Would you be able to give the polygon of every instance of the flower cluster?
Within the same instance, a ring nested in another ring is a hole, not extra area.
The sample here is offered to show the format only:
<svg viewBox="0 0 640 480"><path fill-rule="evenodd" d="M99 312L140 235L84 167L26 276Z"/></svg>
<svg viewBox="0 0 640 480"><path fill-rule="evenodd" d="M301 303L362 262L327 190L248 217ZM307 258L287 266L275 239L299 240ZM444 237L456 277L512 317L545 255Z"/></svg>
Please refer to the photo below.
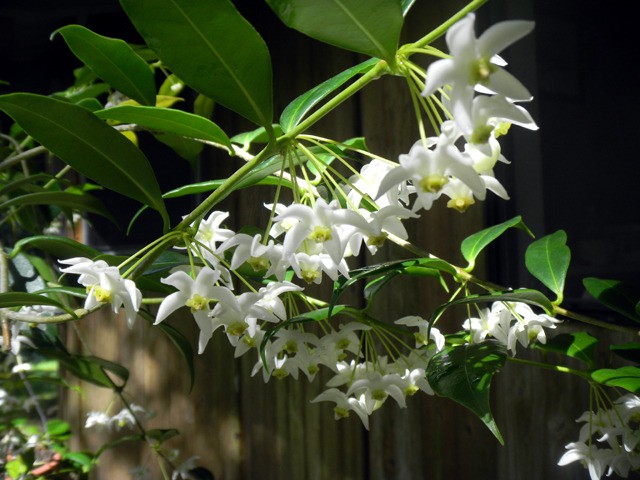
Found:
<svg viewBox="0 0 640 480"><path fill-rule="evenodd" d="M590 411L585 412L575 421L585 422L580 431L578 441L566 445L567 451L557 464L562 466L577 461L582 462L588 470L591 480L599 480L605 473L609 476L615 474L624 477L628 477L630 471L637 471L640 467L640 432L637 427L640 420L640 398L632 394L627 394L617 400L610 409L601 409L596 412Z"/></svg>
<svg viewBox="0 0 640 480"><path fill-rule="evenodd" d="M149 413L141 406L132 403L128 408L124 408L116 414L111 416L104 412L93 411L88 413L84 428L96 428L102 430L110 431L115 429L117 431L134 427L136 424L136 416L141 417L148 417Z"/></svg>
<svg viewBox="0 0 640 480"><path fill-rule="evenodd" d="M90 309L101 303L110 303L114 313L118 313L121 307L124 306L125 314L129 327L132 327L141 303L142 296L134 281L122 277L117 267L108 265L103 259L95 261L82 257L76 257L60 261L61 264L70 266L60 269L62 273L70 273L79 275L77 282L86 287L87 295L84 306L85 309Z"/></svg>
<svg viewBox="0 0 640 480"><path fill-rule="evenodd" d="M546 343L546 333L544 328L555 329L559 320L548 315L535 313L528 304L516 302L494 302L491 308L479 310L479 316L467 319L463 324L463 328L469 331L473 343L479 343L489 337L496 339L502 344L514 355L516 354L516 347L519 342L525 348L533 341Z"/></svg>

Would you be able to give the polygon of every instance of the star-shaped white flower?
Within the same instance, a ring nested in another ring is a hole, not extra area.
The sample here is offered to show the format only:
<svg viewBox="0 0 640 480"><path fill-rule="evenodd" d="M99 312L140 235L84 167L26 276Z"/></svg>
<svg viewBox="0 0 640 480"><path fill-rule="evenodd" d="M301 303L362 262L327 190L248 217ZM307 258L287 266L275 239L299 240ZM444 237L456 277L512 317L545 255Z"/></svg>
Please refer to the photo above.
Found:
<svg viewBox="0 0 640 480"><path fill-rule="evenodd" d="M534 23L530 21L508 21L497 23L485 31L480 37L476 38L474 29L475 15L471 13L447 30L446 39L452 58L439 60L429 65L423 96L433 95L442 85L450 85L451 112L453 117L462 121L462 124L470 124L470 116L472 100L477 85L485 91L500 94L514 101L527 101L531 99L531 95L521 82L501 67L505 62L496 55L533 30Z"/></svg>

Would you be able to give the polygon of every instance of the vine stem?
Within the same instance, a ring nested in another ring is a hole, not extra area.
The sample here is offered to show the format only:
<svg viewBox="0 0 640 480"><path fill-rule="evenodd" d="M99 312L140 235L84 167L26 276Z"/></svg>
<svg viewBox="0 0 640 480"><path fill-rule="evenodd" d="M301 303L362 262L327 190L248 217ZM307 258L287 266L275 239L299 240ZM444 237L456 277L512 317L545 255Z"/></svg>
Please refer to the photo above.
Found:
<svg viewBox="0 0 640 480"><path fill-rule="evenodd" d="M529 360L521 359L513 357L507 357L506 360L515 363L541 368L558 372L570 374L578 376L589 381L592 381L590 374L587 372L582 371L559 365L554 365L541 363Z"/></svg>
<svg viewBox="0 0 640 480"><path fill-rule="evenodd" d="M18 163L24 160L34 157L47 151L47 149L42 146L38 146L23 152L16 155L11 156L0 162L0 171L9 168Z"/></svg>
<svg viewBox="0 0 640 480"><path fill-rule="evenodd" d="M476 10L489 0L474 0L467 5L435 29L417 41L407 45L406 48L420 48L428 45L441 36L445 34L450 27L467 15L467 14Z"/></svg>

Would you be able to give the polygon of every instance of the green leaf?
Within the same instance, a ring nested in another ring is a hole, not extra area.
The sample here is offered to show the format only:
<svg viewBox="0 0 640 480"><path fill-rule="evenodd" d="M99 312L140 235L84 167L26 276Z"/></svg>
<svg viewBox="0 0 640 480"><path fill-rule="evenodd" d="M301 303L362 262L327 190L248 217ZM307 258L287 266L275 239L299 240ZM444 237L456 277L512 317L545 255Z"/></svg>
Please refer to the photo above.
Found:
<svg viewBox="0 0 640 480"><path fill-rule="evenodd" d="M10 257L13 257L23 250L29 248L36 248L48 253L59 259L64 259L76 257L82 257L93 258L101 253L98 250L66 237L47 235L42 235L23 238L17 242L10 253Z"/></svg>
<svg viewBox="0 0 640 480"><path fill-rule="evenodd" d="M549 351L562 353L570 357L578 359L586 363L589 367L593 367L595 350L598 340L586 332L576 332L557 335L547 340L546 344L534 342L535 348L545 351Z"/></svg>
<svg viewBox="0 0 640 480"><path fill-rule="evenodd" d="M68 439L71 435L70 427L68 423L62 420L58 419L52 419L47 421L46 426L46 431L49 436L61 440Z"/></svg>
<svg viewBox="0 0 640 480"><path fill-rule="evenodd" d="M491 413L489 399L489 390L492 377L505 364L507 353L505 347L496 341L490 340L478 344L470 345L462 345L447 347L432 358L427 367L427 379L434 392L440 396L450 398L469 409L481 419L498 440L504 446L504 441Z"/></svg>
<svg viewBox="0 0 640 480"><path fill-rule="evenodd" d="M86 28L79 25L68 25L57 30L52 34L60 33L74 54L100 78L127 96L144 105L155 105L156 95L154 76L152 71L148 64L123 40L110 38L99 35Z"/></svg>
<svg viewBox="0 0 640 480"><path fill-rule="evenodd" d="M270 127L273 115L272 96L272 73L270 56L266 44L255 30L238 12L229 0L211 0L204 2L189 0L120 0L123 8L147 44L170 69L176 75L189 86L259 125Z"/></svg>
<svg viewBox="0 0 640 480"><path fill-rule="evenodd" d="M364 287L369 289L367 295L373 296L377 291L381 287L398 274L405 272L413 267L420 267L429 268L455 275L456 271L452 265L443 260L436 258L420 258L414 259L387 262L350 271L350 279L341 276L335 282L329 308L329 318L332 314L332 309L344 291L349 287L359 281L371 277L377 277L382 276L391 278L381 279L369 283ZM378 282L384 282L379 285Z"/></svg>
<svg viewBox="0 0 640 480"><path fill-rule="evenodd" d="M154 172L144 154L122 135L84 108L47 97L23 93L0 96L0 108L12 117L32 137L79 172L105 187L149 205L160 213L168 227L168 217Z"/></svg>
<svg viewBox="0 0 640 480"><path fill-rule="evenodd" d="M15 197L0 204L0 210L6 209L12 206L25 205L46 205L70 208L82 212L90 212L101 215L115 223L115 219L106 209L103 203L95 197L87 194L80 194L65 192L38 192Z"/></svg>
<svg viewBox="0 0 640 480"><path fill-rule="evenodd" d="M98 111L93 113L100 118L114 120L124 123L136 124L142 127L191 138L210 141L226 146L232 154L233 151L230 140L224 132L213 122L200 116L179 110L144 106L119 106Z"/></svg>
<svg viewBox="0 0 640 480"><path fill-rule="evenodd" d="M244 150L248 150L252 143L265 144L269 142L269 135L265 127L260 127L249 132L244 132L234 135L231 139L231 141L241 145ZM284 132L279 124L273 124L272 126L274 133L278 136L282 135Z"/></svg>
<svg viewBox="0 0 640 480"><path fill-rule="evenodd" d="M400 1L396 0L332 0L267 0L268 4L286 25L318 40L349 50L384 59L391 65L395 65L395 56L403 23L403 13Z"/></svg>
<svg viewBox="0 0 640 480"><path fill-rule="evenodd" d="M0 308L8 308L34 305L45 305L57 307L70 314L75 318L77 317L72 309L46 296L36 294L21 292L7 292L3 293L0 293Z"/></svg>
<svg viewBox="0 0 640 480"><path fill-rule="evenodd" d="M50 174L40 173L18 179L4 184L0 189L0 196L5 195L15 190L32 191L44 191L43 187L37 184L37 182L48 182L53 178Z"/></svg>
<svg viewBox="0 0 640 480"><path fill-rule="evenodd" d="M640 322L640 312L637 311L637 306L640 299L640 288L633 285L616 280L606 279L601 279L593 277L583 279L583 284L588 292L601 303L616 312L636 322Z"/></svg>
<svg viewBox="0 0 640 480"><path fill-rule="evenodd" d="M318 85L295 99L285 108L280 117L280 124L285 133L289 131L298 124L305 115L317 104L353 77L359 74L366 73L380 60L372 58L340 73Z"/></svg>
<svg viewBox="0 0 640 480"><path fill-rule="evenodd" d="M610 350L620 357L633 363L640 364L640 343L634 342L618 345L611 345Z"/></svg>
<svg viewBox="0 0 640 480"><path fill-rule="evenodd" d="M408 12L415 2L415 0L401 0L402 10L403 16L407 17L406 16Z"/></svg>
<svg viewBox="0 0 640 480"><path fill-rule="evenodd" d="M527 249L525 255L525 263L527 268L530 273L556 294L557 298L554 303L558 304L562 303L564 286L571 255L570 250L566 244L567 236L563 230L559 230L532 243Z"/></svg>
<svg viewBox="0 0 640 480"><path fill-rule="evenodd" d="M591 376L593 380L603 385L623 388L633 393L640 393L640 368L633 366L626 366L616 369L600 369L592 372Z"/></svg>
<svg viewBox="0 0 640 480"><path fill-rule="evenodd" d="M154 133L153 135L157 140L173 149L178 155L188 161L195 170L196 164L204 147L204 143L180 136L166 133Z"/></svg>
<svg viewBox="0 0 640 480"><path fill-rule="evenodd" d="M186 185L172 190L164 194L162 198L176 198L184 196L210 192L220 187L225 182L224 178L219 180L213 180ZM256 182L254 185L259 185L276 186L280 184L291 189L292 183L288 180L269 176ZM236 189L252 186L244 182L242 186Z"/></svg>
<svg viewBox="0 0 640 480"><path fill-rule="evenodd" d="M470 271L474 268L476 259L482 250L506 231L510 228L520 228L533 237L533 235L528 228L523 222L521 216L517 216L505 222L482 230L464 239L461 244L461 250L464 257L468 262L466 270Z"/></svg>

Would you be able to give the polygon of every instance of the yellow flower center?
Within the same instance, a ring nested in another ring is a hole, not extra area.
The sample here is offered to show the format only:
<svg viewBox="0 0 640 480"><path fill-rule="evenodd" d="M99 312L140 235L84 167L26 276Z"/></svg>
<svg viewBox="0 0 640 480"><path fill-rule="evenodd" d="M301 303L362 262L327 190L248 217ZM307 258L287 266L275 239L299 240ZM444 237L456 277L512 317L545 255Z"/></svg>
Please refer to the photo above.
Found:
<svg viewBox="0 0 640 480"><path fill-rule="evenodd" d="M469 207L475 203L474 199L470 197L461 197L457 198L453 198L447 202L447 207L454 209L460 212L460 213L464 213Z"/></svg>
<svg viewBox="0 0 640 480"><path fill-rule="evenodd" d="M347 409L336 406L334 409L335 416L339 418L348 418L349 416L349 410Z"/></svg>
<svg viewBox="0 0 640 480"><path fill-rule="evenodd" d="M95 285L92 287L87 287L87 293L93 288L93 294L98 302L110 302L112 298L112 294L111 290L104 288L99 285Z"/></svg>
<svg viewBox="0 0 640 480"><path fill-rule="evenodd" d="M304 281L308 283L314 283L315 280L320 277L321 273L318 269L314 269L304 268L302 269L301 270L301 276Z"/></svg>
<svg viewBox="0 0 640 480"><path fill-rule="evenodd" d="M471 136L471 143L476 144L484 144L488 142L494 129L494 127L490 125L482 125L474 130Z"/></svg>

